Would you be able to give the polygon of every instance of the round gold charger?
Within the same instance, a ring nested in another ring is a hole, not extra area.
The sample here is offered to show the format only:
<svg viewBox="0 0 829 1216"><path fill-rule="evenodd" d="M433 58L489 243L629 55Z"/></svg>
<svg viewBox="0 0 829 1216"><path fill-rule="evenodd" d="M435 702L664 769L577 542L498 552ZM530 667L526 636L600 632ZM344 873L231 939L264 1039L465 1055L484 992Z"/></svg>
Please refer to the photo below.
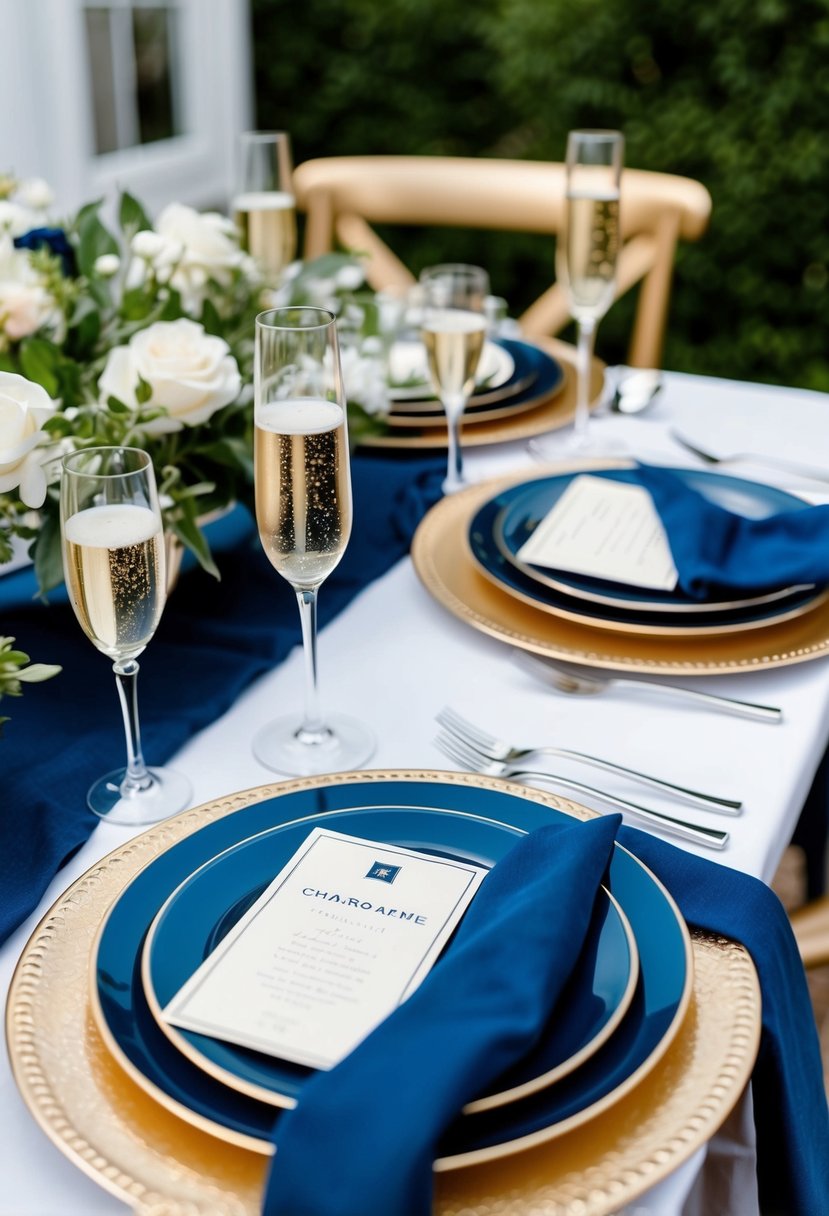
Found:
<svg viewBox="0 0 829 1216"><path fill-rule="evenodd" d="M506 790L586 819L594 813L554 794L467 774L415 770L352 773L278 783L216 800L157 825L93 866L58 899L33 933L19 961L9 993L6 1023L10 1059L22 1096L47 1136L89 1176L145 1216L257 1216L267 1164L262 1156L232 1147L186 1124L157 1104L121 1071L105 1049L88 1011L88 978L92 945L105 913L133 876L149 861L209 821L276 795L332 783L402 780L435 781ZM609 1216L675 1169L714 1134L740 1097L751 1073L760 1036L760 998L756 972L745 949L722 938L693 934L694 992L684 1024L665 1056L645 1080L615 1106L553 1142L483 1166L436 1175L436 1216L583 1216Z"/></svg>
<svg viewBox="0 0 829 1216"><path fill-rule="evenodd" d="M463 423L461 439L463 447L483 446L514 440L527 439L568 425L573 419L576 401L575 348L555 339L534 339L535 343L547 351L561 364L564 375L563 383L557 386L530 409L516 413L513 409L503 417L477 422L472 415ZM394 449L409 449L446 448L448 440L446 426L407 430L403 433L387 434L361 439L361 446ZM605 364L594 357L592 365L591 392L592 408L597 405L603 388Z"/></svg>
<svg viewBox="0 0 829 1216"><path fill-rule="evenodd" d="M500 589L480 572L468 546L468 529L473 516L485 502L506 487L528 479L525 473L490 480L442 499L429 511L417 530L412 545L412 561L422 582L435 599L461 620L480 631L519 648L549 657L610 670L643 674L724 675L803 662L829 655L829 600L825 596L798 616L750 629L691 637L656 633L643 626L636 632L600 628L537 608ZM583 466L599 468L608 466L606 461ZM553 471L560 472L574 467L561 465Z"/></svg>

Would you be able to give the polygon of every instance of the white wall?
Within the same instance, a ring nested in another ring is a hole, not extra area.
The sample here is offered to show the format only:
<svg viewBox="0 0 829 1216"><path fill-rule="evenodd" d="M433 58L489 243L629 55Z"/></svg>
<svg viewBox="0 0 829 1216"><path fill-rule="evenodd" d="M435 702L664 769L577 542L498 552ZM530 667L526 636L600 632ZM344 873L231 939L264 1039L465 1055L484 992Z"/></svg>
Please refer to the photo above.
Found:
<svg viewBox="0 0 829 1216"><path fill-rule="evenodd" d="M95 67L87 61L81 0L0 0L0 171L46 178L56 193L59 211L68 211L121 185L140 197L152 214L172 199L201 207L226 204L232 193L237 137L252 124L253 100L248 0L180 0L184 33L184 112L187 135L102 156L94 155L94 134L88 74Z"/></svg>

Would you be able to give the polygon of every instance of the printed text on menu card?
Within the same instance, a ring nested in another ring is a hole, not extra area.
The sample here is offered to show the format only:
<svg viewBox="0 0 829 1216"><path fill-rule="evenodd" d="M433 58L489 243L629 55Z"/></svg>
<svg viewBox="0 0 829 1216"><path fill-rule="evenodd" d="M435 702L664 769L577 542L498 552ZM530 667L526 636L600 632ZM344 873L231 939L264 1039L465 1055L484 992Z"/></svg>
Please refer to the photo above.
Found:
<svg viewBox="0 0 829 1216"><path fill-rule="evenodd" d="M349 1052L421 982L457 925L487 871L473 864L368 841L318 828L311 833L258 900L167 1005L163 1016L172 1024L305 1065L327 1069Z"/></svg>
<svg viewBox="0 0 829 1216"><path fill-rule="evenodd" d="M643 487L582 474L574 479L516 554L520 561L644 588L670 591L676 587L678 577L663 527L649 494Z"/></svg>

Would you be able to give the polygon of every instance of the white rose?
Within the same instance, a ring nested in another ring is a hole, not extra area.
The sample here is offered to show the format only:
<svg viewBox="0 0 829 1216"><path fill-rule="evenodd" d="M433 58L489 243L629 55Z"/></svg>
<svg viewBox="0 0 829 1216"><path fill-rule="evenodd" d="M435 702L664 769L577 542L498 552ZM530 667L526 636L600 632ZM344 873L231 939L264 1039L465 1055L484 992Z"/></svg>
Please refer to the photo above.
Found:
<svg viewBox="0 0 829 1216"><path fill-rule="evenodd" d="M16 341L28 336L45 326L49 326L58 340L62 338L62 317L51 294L45 289L26 252L15 249L10 235L6 234L0 237L0 327L11 340Z"/></svg>
<svg viewBox="0 0 829 1216"><path fill-rule="evenodd" d="M0 372L0 492L7 492L18 488L20 497L25 506L34 509L39 508L45 500L47 481L41 464L42 454L37 449L45 435L41 428L43 423L54 411L54 404L42 387L15 373Z"/></svg>
<svg viewBox="0 0 829 1216"><path fill-rule="evenodd" d="M169 284L181 294L184 309L198 313L204 300L208 280L212 279L222 285L228 286L232 271L245 266L245 256L239 247L237 231L233 223L226 217L214 212L201 213L185 205L172 203L163 210L156 224L157 233L164 241L164 248L154 259L155 267L175 265Z"/></svg>
<svg viewBox="0 0 829 1216"><path fill-rule="evenodd" d="M201 325L185 318L170 322L157 322L135 334L127 345L111 349L98 387L103 397L114 396L126 404L137 408L136 390L140 378L150 386L151 396L147 404L167 408L169 415L152 421L142 428L149 435L176 431L205 422L214 412L235 400L241 389L241 378L237 364L224 340L207 334Z"/></svg>

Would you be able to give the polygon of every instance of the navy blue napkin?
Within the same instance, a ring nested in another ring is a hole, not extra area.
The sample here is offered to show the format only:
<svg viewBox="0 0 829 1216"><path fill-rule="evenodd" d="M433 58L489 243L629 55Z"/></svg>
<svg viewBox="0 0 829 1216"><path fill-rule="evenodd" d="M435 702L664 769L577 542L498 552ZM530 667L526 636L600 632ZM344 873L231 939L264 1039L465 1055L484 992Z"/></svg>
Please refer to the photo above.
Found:
<svg viewBox="0 0 829 1216"><path fill-rule="evenodd" d="M621 827L617 839L653 871L674 896L687 923L738 941L749 951L760 979L762 1003L762 1032L759 1053L752 1078L753 1108L756 1127L760 1208L765 1216L816 1216L829 1213L829 1117L820 1048L803 967L787 915L776 895L760 880L682 850L635 828Z"/></svg>
<svg viewBox="0 0 829 1216"><path fill-rule="evenodd" d="M298 1108L281 1117L275 1129L277 1150L265 1195L263 1216L427 1216L431 1212L432 1160L439 1133L486 1082L528 1049L551 1009L560 983L581 947L583 911L592 898L618 817L607 817L570 828L547 828L531 834L496 866L473 903L452 949L413 995L334 1070L319 1074L304 1089ZM638 830L620 826L616 839L642 860L671 891L688 923L744 943L757 967L762 993L762 1041L752 1080L757 1139L759 1195L763 1216L818 1216L829 1211L829 1121L819 1045L802 965L786 914L774 893L759 880L697 857Z"/></svg>
<svg viewBox="0 0 829 1216"><path fill-rule="evenodd" d="M34 576L27 570L0 579L0 633L16 637L18 646L39 661L62 664L63 672L49 683L27 687L24 697L11 701L0 750L0 942L35 908L53 875L87 839L99 821L86 808L86 791L93 780L125 762L123 731L110 662L87 641L62 593L46 606L34 600ZM220 584L197 569L183 576L169 600L157 634L142 657L139 696L144 752L149 764L164 762L191 737L223 713L247 685L281 661L301 639L295 594L265 559L251 517L240 507L238 516L220 526L233 548L219 556ZM353 459L354 527L344 559L320 590L319 617L321 627L339 613L362 588L384 573L407 552L416 524L439 496L443 464L435 460L411 462L365 456ZM355 654L355 679L359 669L359 655Z"/></svg>
<svg viewBox="0 0 829 1216"><path fill-rule="evenodd" d="M319 1072L304 1087L299 1105L280 1118L276 1133L277 1147L263 1209L266 1216L427 1216L432 1210L432 1165L439 1136L464 1104L533 1046L582 949L597 891L608 865L619 816L610 816L583 823L544 826L519 842L487 875L448 951L413 994L333 1070Z"/></svg>
<svg viewBox="0 0 829 1216"><path fill-rule="evenodd" d="M700 600L727 591L752 592L772 591L799 584L829 584L829 504L781 512L761 519L746 518L711 502L667 469L640 464L637 468L637 481L649 491L664 527L683 591Z"/></svg>

